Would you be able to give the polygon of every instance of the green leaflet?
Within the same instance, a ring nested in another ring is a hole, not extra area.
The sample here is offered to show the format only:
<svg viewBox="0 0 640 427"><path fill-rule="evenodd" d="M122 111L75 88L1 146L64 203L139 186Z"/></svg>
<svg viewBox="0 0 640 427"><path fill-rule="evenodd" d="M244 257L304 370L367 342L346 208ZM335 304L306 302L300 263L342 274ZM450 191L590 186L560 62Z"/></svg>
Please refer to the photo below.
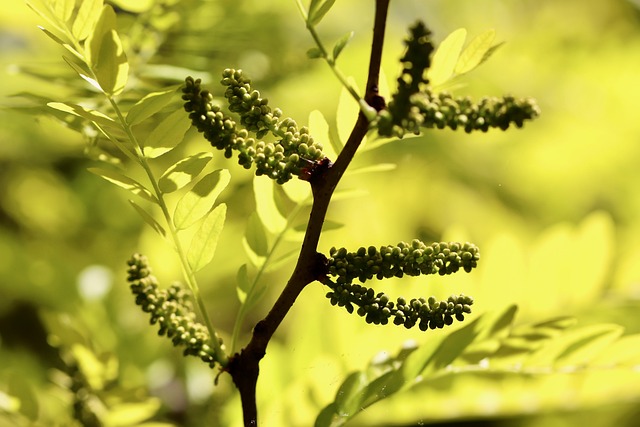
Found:
<svg viewBox="0 0 640 427"><path fill-rule="evenodd" d="M260 219L265 226L271 233L276 234L284 230L287 224L287 220L280 212L275 201L275 184L272 180L261 177L254 177L253 182L256 205L256 210Z"/></svg>
<svg viewBox="0 0 640 427"><path fill-rule="evenodd" d="M155 158L167 153L173 149L183 140L184 136L191 125L188 117L184 114L184 110L181 108L172 113L161 122L157 127L153 129L146 139L143 145L143 151L146 158Z"/></svg>
<svg viewBox="0 0 640 427"><path fill-rule="evenodd" d="M136 211L149 226L155 231L162 236L166 238L166 232L164 228L144 209L140 206L133 200L129 200L130 203Z"/></svg>
<svg viewBox="0 0 640 427"><path fill-rule="evenodd" d="M200 227L192 239L187 255L188 262L194 273L208 265L214 257L218 241L223 228L226 215L226 204L221 204L207 214Z"/></svg>
<svg viewBox="0 0 640 427"><path fill-rule="evenodd" d="M103 7L102 12L92 34L87 38L86 45L88 46L87 53L87 61L90 65L95 75L97 83L104 93L111 96L119 94L124 88L127 80L129 68L126 56L123 49L122 43L116 31L116 16L112 7L107 5Z"/></svg>
<svg viewBox="0 0 640 427"><path fill-rule="evenodd" d="M336 161L338 151L343 147L335 148L329 136L329 126L323 114L318 110L313 110L309 116L309 131L316 141L322 144L324 153L331 161Z"/></svg>
<svg viewBox="0 0 640 427"><path fill-rule="evenodd" d="M103 0L83 0L80 4L77 14L72 26L72 32L74 36L79 41L86 39L92 32L100 16L103 6Z"/></svg>
<svg viewBox="0 0 640 427"><path fill-rule="evenodd" d="M132 193L156 204L158 203L157 199L153 196L151 192L141 184L133 179L126 176L118 172L97 168L88 168L88 171L95 174L112 183L131 192Z"/></svg>
<svg viewBox="0 0 640 427"><path fill-rule="evenodd" d="M450 34L441 42L433 56L432 61L432 65L427 74L430 82L430 86L438 86L443 84L452 76L462 49L467 34L466 29L460 28Z"/></svg>
<svg viewBox="0 0 640 427"><path fill-rule="evenodd" d="M213 158L213 154L209 152L202 152L180 160L166 170L159 179L158 184L161 191L166 194L176 191L193 181L209 162Z"/></svg>
<svg viewBox="0 0 640 427"><path fill-rule="evenodd" d="M243 264L239 269L236 276L236 292L239 300L241 304L245 303L248 292L249 293L252 281L248 278L247 264Z"/></svg>
<svg viewBox="0 0 640 427"><path fill-rule="evenodd" d="M87 109L78 105L56 102L50 102L46 104L52 108L61 111L89 120L100 126L111 128L118 125L116 122L106 115L98 111Z"/></svg>
<svg viewBox="0 0 640 427"><path fill-rule="evenodd" d="M110 406L104 417L104 425L111 426L131 426L135 425L142 426L149 424L140 424L153 417L161 409L162 403L159 398L149 397L143 401L131 403L117 403Z"/></svg>
<svg viewBox="0 0 640 427"><path fill-rule="evenodd" d="M175 225L178 230L185 229L192 225L206 215L211 209L220 193L225 189L230 180L230 175L228 171L224 169L219 169L205 176L187 193L181 198L176 207L173 220Z"/></svg>
<svg viewBox="0 0 640 427"><path fill-rule="evenodd" d="M177 91L177 87L176 87L163 91L149 93L136 103L129 111L126 118L128 124L132 126L140 123L146 119L157 113L167 105L168 105Z"/></svg>
<svg viewBox="0 0 640 427"><path fill-rule="evenodd" d="M495 30L491 29L475 37L467 46L459 57L455 67L455 74L460 75L468 72L476 68L488 58L491 52L493 52L492 48L495 37Z"/></svg>
<svg viewBox="0 0 640 427"><path fill-rule="evenodd" d="M308 25L313 27L319 23L327 12L329 11L335 2L335 0L311 0L309 8L307 21Z"/></svg>
<svg viewBox="0 0 640 427"><path fill-rule="evenodd" d="M338 57L342 51L354 36L354 31L351 31L339 39L334 46L333 51L333 61L337 60Z"/></svg>
<svg viewBox="0 0 640 427"><path fill-rule="evenodd" d="M249 218L245 232L243 243L246 251L253 264L258 267L261 265L268 254L269 250L266 231L256 212L253 212Z"/></svg>

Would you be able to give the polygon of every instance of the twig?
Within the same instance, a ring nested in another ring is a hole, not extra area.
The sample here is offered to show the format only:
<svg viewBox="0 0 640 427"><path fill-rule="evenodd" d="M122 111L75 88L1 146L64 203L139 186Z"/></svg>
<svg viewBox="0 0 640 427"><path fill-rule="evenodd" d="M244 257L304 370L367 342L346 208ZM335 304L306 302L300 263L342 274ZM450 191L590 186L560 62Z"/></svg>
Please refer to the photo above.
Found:
<svg viewBox="0 0 640 427"><path fill-rule="evenodd" d="M259 363L266 353L268 343L301 292L308 284L325 275L324 257L316 251L328 207L334 190L351 161L368 130L368 121L361 112L348 139L335 163L318 170L310 180L314 199L303 243L296 267L283 291L266 317L255 326L250 343L240 352L231 357L227 369L240 393L245 427L257 426L256 386L259 374ZM376 8L367 85L364 99L375 108L374 102L379 99L377 89L389 0L376 0Z"/></svg>

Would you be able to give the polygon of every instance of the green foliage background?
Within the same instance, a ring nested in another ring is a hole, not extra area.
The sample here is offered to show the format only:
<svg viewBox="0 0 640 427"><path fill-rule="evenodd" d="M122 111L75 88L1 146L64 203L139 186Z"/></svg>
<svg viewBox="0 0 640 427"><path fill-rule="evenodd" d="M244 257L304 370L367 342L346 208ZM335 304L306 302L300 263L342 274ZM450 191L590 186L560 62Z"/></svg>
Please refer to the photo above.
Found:
<svg viewBox="0 0 640 427"><path fill-rule="evenodd" d="M475 296L474 313L493 312L517 303L517 324L573 315L580 326L615 322L626 334L640 333L640 9L631 1L495 1L392 2L383 67L390 83L397 72L406 27L420 17L432 28L437 42L461 26L472 36L491 28L506 42L484 66L450 85L449 91L477 96L511 93L537 99L543 116L523 129L472 135L437 130L359 155L355 166L394 162L398 166L389 172L346 175L341 190L354 190L357 196L334 202L328 217L344 225L322 236L326 252L332 246L379 245L419 237L422 241L470 240L480 247L483 258L472 274L446 278L407 278L383 286L392 294L445 296L462 292ZM97 373L119 384L122 401L140 401L139 407L122 409L112 425L138 425L158 410L157 421L179 425L240 425L240 405L227 376L214 388L209 370L188 359L158 337L134 304L124 280L124 262L134 250L148 254L157 275L166 285L180 276L179 267L170 248L145 226L127 202L126 195L85 170L95 164L83 154L84 140L52 119L35 114L37 102L9 96L23 91L74 102L56 79L73 73L60 59L61 52L36 27L41 22L20 0L9 0L0 16L0 420L11 420L18 398L21 412L32 419L67 419L70 396L52 380L52 370L60 368L55 341L84 341L101 360ZM339 104L340 86L323 63L306 60L305 52L312 45L292 0L166 1L168 12L151 18L166 31L156 62L156 79L180 79L195 69L204 80L217 80L220 69L243 67L272 103L303 124L314 109L328 117L333 132L345 139L358 107L345 100ZM585 373L558 370L538 376L470 373L454 377L445 375L415 390L380 402L354 420L354 425L376 425L391 418L399 424L500 417L513 425L633 425L640 393L637 369L601 368ZM394 355L408 339L422 344L449 330L429 332L372 326L331 307L318 283L306 289L270 346L262 365L258 395L263 425L308 425L333 396L348 372L364 368L381 350ZM216 167L230 168L231 184L220 198L229 205L229 215L214 262L199 279L214 324L229 335L238 305L234 283L237 268L246 261L241 241L249 212L254 208L250 175L220 155L214 157ZM361 87L364 84L373 9L370 1L338 1L318 29L328 41L352 30L357 33L340 58L340 65ZM265 314L294 264L272 273L264 279L270 285L263 305L251 312L248 326ZM180 153L207 150L207 143L192 130ZM30 77L31 70L50 73L48 82ZM142 8L155 2L111 2L126 9L135 3ZM283 252L295 248L295 234ZM133 14L121 13L117 19L127 21ZM126 409L144 414L127 418Z"/></svg>

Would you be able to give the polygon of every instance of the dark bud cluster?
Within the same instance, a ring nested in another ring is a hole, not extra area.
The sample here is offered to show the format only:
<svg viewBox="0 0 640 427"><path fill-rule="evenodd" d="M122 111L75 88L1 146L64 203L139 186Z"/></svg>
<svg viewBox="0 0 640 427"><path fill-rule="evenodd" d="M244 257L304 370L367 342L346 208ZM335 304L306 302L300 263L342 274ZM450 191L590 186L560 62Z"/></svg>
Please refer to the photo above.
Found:
<svg viewBox="0 0 640 427"><path fill-rule="evenodd" d="M135 253L128 262L128 280L132 291L136 298L136 304L141 306L142 310L151 315L150 323L159 325L159 335L165 335L172 340L173 345L185 347L184 354L196 356L213 368L217 361L213 350L210 344L211 340L209 332L205 326L195 320L195 313L187 292L178 285L173 285L168 289L159 289L156 277L151 274L146 257ZM222 345L221 339L216 335L215 339Z"/></svg>
<svg viewBox="0 0 640 427"><path fill-rule="evenodd" d="M350 313L356 312L359 316L364 317L367 323L380 324L384 325L391 322L396 325L402 325L407 329L411 328L417 324L420 330L441 328L452 324L454 320L463 321L465 314L471 313L472 298L465 295L452 295L445 301L437 301L435 297L412 299L408 301L400 296L395 303L391 301L388 296L383 293L376 293L373 289L356 284L348 283L338 284L329 279L325 279L323 283L332 289L326 294L332 305L343 307Z"/></svg>
<svg viewBox="0 0 640 427"><path fill-rule="evenodd" d="M265 175L281 184L296 176L305 179L309 178L306 172L325 159L321 145L310 136L308 128L298 127L296 122L290 118L281 119L282 113L279 109L272 110L268 105L268 100L261 97L259 92L251 88L250 81L241 70L225 69L220 83L226 87L225 97L229 105L229 111L240 116L240 125L223 113L221 107L214 103L213 96L209 91L202 89L200 79L186 78L182 97L185 102L184 106L193 124L216 149L224 150L225 157L230 158L234 151L238 151L238 163L247 169L255 165L257 175ZM268 142L261 140L269 132L275 137L276 142Z"/></svg>
<svg viewBox="0 0 640 427"><path fill-rule="evenodd" d="M363 247L354 252L349 252L344 248L330 250L330 256L327 261L329 275L337 277L337 284L351 283L355 278L362 282L375 278L379 279L395 277L402 277L403 275L416 276L424 274L437 274L444 275L454 273L461 269L469 272L476 266L480 256L477 246L470 243L446 242L434 243L427 245L419 240L415 239L411 243L401 242L394 246L382 246L378 248L371 246L367 248Z"/></svg>
<svg viewBox="0 0 640 427"><path fill-rule="evenodd" d="M517 99L511 96L498 97L486 97L475 103L468 97L455 98L446 92L435 93L428 87L429 82L424 76L430 65L430 56L435 49L429 40L430 32L420 21L409 29L411 35L405 40L406 50L401 60L403 69L398 81L397 91L393 96L386 110L381 110L374 124L381 136L402 138L406 133L420 134L421 128L438 128L463 129L468 133L478 130L485 132L490 128L508 129L511 124L521 128L526 120L532 120L541 114L539 108L533 99L527 98Z"/></svg>
<svg viewBox="0 0 640 427"><path fill-rule="evenodd" d="M378 126L380 135L389 136L397 133L396 128L403 129L414 126L415 109L412 105L411 100L412 96L420 91L428 82L425 75L431 64L430 57L435 48L430 40L431 33L423 22L419 21L409 29L411 35L405 40L406 50L400 61L404 67L397 81L397 91L393 96L384 115L385 119L379 121Z"/></svg>

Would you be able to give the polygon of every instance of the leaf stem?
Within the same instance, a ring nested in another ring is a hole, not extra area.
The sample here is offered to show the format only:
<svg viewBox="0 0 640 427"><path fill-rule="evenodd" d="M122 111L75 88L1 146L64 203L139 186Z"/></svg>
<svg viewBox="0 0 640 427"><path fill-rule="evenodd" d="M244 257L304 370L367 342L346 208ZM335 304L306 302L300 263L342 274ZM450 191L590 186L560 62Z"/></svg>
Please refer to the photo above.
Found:
<svg viewBox="0 0 640 427"><path fill-rule="evenodd" d="M228 362L228 356L222 347L218 339L218 336L209 317L204 301L200 293L199 287L194 272L189 265L186 254L183 248L171 215L157 180L144 154L143 148L133 133L131 127L127 122L119 107L111 95L104 93L117 115L122 127L133 146L140 164L144 170L151 184L166 223L170 233L172 242L180 260L184 278L188 286L192 293L197 305L201 316L209 332L210 338L210 343L215 353L217 360L224 368Z"/></svg>

